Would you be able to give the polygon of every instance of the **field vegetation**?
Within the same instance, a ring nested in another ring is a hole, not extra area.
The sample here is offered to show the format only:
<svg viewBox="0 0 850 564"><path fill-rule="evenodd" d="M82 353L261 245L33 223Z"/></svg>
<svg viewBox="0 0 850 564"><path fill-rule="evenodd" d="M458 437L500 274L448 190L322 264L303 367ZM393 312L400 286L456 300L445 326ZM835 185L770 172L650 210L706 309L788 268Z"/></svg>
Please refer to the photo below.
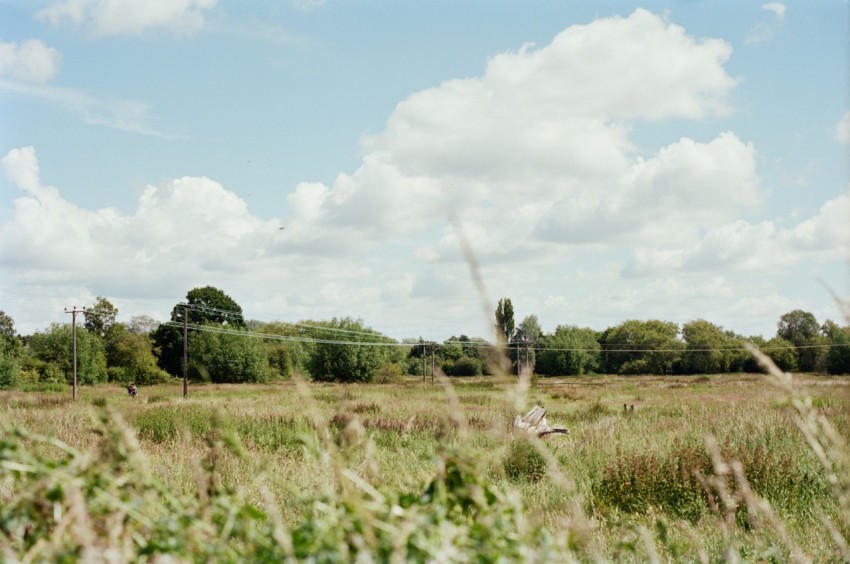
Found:
<svg viewBox="0 0 850 564"><path fill-rule="evenodd" d="M66 392L0 391L0 545L6 560L91 558L121 561L167 555L189 560L444 561L686 560L833 561L850 558L850 461L845 440L850 430L850 378L804 375L791 379L778 371L770 375L623 376L522 379L506 376L428 381L411 378L389 384L343 384L293 381L270 384L192 384L188 400L174 383L143 387L139 397L129 398L123 388L107 384L84 388L75 403ZM545 406L549 422L570 428L570 434L540 440L511 433L512 417L536 403Z"/></svg>

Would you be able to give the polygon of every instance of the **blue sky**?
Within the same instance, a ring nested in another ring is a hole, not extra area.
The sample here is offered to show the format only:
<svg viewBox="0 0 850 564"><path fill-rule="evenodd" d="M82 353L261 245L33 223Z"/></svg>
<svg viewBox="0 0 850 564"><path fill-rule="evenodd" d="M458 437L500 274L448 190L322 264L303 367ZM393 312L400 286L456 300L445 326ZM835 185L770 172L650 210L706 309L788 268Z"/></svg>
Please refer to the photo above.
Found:
<svg viewBox="0 0 850 564"><path fill-rule="evenodd" d="M211 284L228 292L252 319L293 321L353 315L393 337L492 336L451 219L455 218L480 265L489 300L511 297L518 320L535 313L547 332L564 323L603 329L627 319L709 320L742 334L772 336L780 314L802 307L821 319L841 319L827 287L847 296L848 285L848 6L846 1L794 2L388 2L173 0L0 0L0 304L24 334L67 320L63 307L89 305L100 294L118 306L121 320L143 313L162 320L192 287Z"/></svg>

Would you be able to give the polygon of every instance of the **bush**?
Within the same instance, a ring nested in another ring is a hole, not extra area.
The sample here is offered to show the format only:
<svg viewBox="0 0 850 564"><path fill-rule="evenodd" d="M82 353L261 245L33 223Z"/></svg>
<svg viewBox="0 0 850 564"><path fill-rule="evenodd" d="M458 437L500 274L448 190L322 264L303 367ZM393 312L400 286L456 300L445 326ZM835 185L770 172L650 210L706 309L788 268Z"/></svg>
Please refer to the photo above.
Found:
<svg viewBox="0 0 850 564"><path fill-rule="evenodd" d="M480 359L464 356L452 361L447 361L442 367L447 376L479 376L483 374L483 363Z"/></svg>
<svg viewBox="0 0 850 564"><path fill-rule="evenodd" d="M380 384L399 383L403 378L403 372L401 366L396 363L388 363L381 367L376 373L374 378L374 382Z"/></svg>
<svg viewBox="0 0 850 564"><path fill-rule="evenodd" d="M127 383L132 381L132 378L129 377L127 368L119 366L111 366L107 368L107 382Z"/></svg>
<svg viewBox="0 0 850 564"><path fill-rule="evenodd" d="M208 331L190 333L189 340L190 377L216 383L262 383L270 380L271 372L264 343L256 339L236 333L219 333Z"/></svg>
<svg viewBox="0 0 850 564"><path fill-rule="evenodd" d="M515 481L525 480L533 482L539 481L546 474L546 460L531 441L523 437L514 439L510 444L509 450L503 462L503 467L508 478Z"/></svg>
<svg viewBox="0 0 850 564"><path fill-rule="evenodd" d="M0 357L0 389L9 389L17 387L18 382L19 368L18 364L14 359L7 357Z"/></svg>
<svg viewBox="0 0 850 564"><path fill-rule="evenodd" d="M671 452L663 455L654 452L625 454L618 452L616 457L608 462L599 481L595 482L592 489L595 501L604 506L610 506L629 513L646 513L652 507L661 508L675 517L695 521L709 509L704 488L696 476L697 471L707 476L712 473L712 465L706 450L694 444L676 443Z"/></svg>
<svg viewBox="0 0 850 564"><path fill-rule="evenodd" d="M396 359L392 356L397 353L387 346L375 346L374 343L388 344L396 342L364 325L362 321L349 318L342 318L312 325L316 339L338 338L338 331L343 331L349 340L348 344L318 341L309 364L309 370L313 379L318 381L357 382L372 382L379 367Z"/></svg>
<svg viewBox="0 0 850 564"><path fill-rule="evenodd" d="M621 452L607 464L600 479L594 483L592 489L595 502L599 505L613 507L629 513L645 514L652 508L658 508L675 517L695 522L709 511L709 501L704 486L696 475L709 476L713 474L713 465L705 448L695 443L676 441L668 453L649 452L625 454ZM773 432L767 432L740 444L726 443L721 449L724 459L740 461L752 488L774 506L784 507L792 500L798 506L814 507L829 496L829 488L819 467L808 451L800 444L798 453L791 437ZM736 487L730 478L728 488L734 494Z"/></svg>
<svg viewBox="0 0 850 564"><path fill-rule="evenodd" d="M763 350L771 359L780 370L787 372L792 372L798 369L796 350L793 343L779 337L774 337L764 345Z"/></svg>
<svg viewBox="0 0 850 564"><path fill-rule="evenodd" d="M74 332L69 324L52 324L49 330L42 332L38 332L29 337L27 344L33 356L42 361L58 367L64 381L71 383L73 376L73 365L72 340ZM107 364L103 344L98 336L90 333L84 329L78 328L76 332L77 344L77 379L79 384L88 385L105 382L107 378ZM54 381L55 376L51 368L51 374L45 374L43 381Z"/></svg>
<svg viewBox="0 0 850 564"><path fill-rule="evenodd" d="M164 383L170 380L171 376L154 364L153 365L129 367L125 366L112 366L107 369L108 381L112 382L125 384L133 382L139 385L152 385Z"/></svg>
<svg viewBox="0 0 850 564"><path fill-rule="evenodd" d="M275 344L274 346L270 346L267 351L268 362L270 367L276 374L276 378L286 379L290 379L294 370L293 365L292 355L288 346L281 344Z"/></svg>

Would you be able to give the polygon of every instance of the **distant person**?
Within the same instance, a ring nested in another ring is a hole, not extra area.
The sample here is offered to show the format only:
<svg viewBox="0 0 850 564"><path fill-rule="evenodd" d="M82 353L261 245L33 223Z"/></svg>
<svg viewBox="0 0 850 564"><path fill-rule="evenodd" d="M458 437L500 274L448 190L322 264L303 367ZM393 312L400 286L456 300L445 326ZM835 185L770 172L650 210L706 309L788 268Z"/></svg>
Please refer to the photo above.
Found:
<svg viewBox="0 0 850 564"><path fill-rule="evenodd" d="M128 389L128 393L130 397L136 397L138 391L135 383L130 383L130 384L127 389Z"/></svg>

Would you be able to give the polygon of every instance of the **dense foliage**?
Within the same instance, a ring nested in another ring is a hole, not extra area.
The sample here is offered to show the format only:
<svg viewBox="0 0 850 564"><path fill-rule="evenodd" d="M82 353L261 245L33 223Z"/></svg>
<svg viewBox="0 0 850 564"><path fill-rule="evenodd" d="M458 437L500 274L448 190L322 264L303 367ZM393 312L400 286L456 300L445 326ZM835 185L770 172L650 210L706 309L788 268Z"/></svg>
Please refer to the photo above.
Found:
<svg viewBox="0 0 850 564"><path fill-rule="evenodd" d="M310 362L310 374L314 379L322 381L360 382L371 382L380 368L399 359L397 355L398 348L394 346L395 342L364 325L362 321L349 318L342 318L323 323L311 325L311 331L316 339L315 347Z"/></svg>
<svg viewBox="0 0 850 564"><path fill-rule="evenodd" d="M246 321L241 306L222 290L208 286L187 291L186 301L175 305L168 322L159 324L148 316L134 316L128 324L117 321L118 309L107 299L99 296L93 306L85 309L85 324L77 328L78 382L85 385L108 381L148 385L183 376L184 320L187 328L188 375L191 379L219 383L258 383L304 376L321 381L362 382L393 381L402 376L433 377L435 372L461 377L520 372L526 369L543 376L578 376L586 374L708 374L757 372L761 370L746 348L751 345L763 350L782 371L850 374L850 328L828 320L820 325L812 313L796 309L779 317L776 334L767 339L760 336L745 337L701 318L680 325L662 320L629 320L600 332L584 327L559 324L551 334L543 330L536 315L528 315L516 326L511 299L500 299L494 315L497 340L495 344L479 337L453 336L441 343L418 338L396 341L366 326L362 320L349 318L294 323ZM69 324L53 324L47 330L23 337L16 334L13 318L0 311L0 388L42 388L72 381L72 331Z"/></svg>
<svg viewBox="0 0 850 564"><path fill-rule="evenodd" d="M596 334L592 329L561 325L557 327L554 333L543 337L541 348L535 368L538 373L545 375L580 375L599 372L600 364L600 354L601 348Z"/></svg>

